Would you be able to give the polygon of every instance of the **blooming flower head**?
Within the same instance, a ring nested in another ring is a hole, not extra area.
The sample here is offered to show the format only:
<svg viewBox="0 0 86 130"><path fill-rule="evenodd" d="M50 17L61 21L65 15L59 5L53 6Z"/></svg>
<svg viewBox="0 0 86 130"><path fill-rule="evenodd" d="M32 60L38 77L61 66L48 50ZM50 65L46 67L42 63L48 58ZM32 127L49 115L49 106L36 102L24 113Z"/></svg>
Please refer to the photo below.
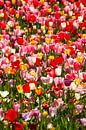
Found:
<svg viewBox="0 0 86 130"><path fill-rule="evenodd" d="M22 85L17 85L16 87L19 93L23 93L23 89Z"/></svg>
<svg viewBox="0 0 86 130"><path fill-rule="evenodd" d="M19 122L15 122L14 124L15 126L15 130L24 130L24 126Z"/></svg>
<svg viewBox="0 0 86 130"><path fill-rule="evenodd" d="M13 121L17 120L18 116L18 112L13 109L10 109L6 112L5 119L6 120L13 122Z"/></svg>
<svg viewBox="0 0 86 130"><path fill-rule="evenodd" d="M86 118L81 118L80 120L83 126L86 126Z"/></svg>

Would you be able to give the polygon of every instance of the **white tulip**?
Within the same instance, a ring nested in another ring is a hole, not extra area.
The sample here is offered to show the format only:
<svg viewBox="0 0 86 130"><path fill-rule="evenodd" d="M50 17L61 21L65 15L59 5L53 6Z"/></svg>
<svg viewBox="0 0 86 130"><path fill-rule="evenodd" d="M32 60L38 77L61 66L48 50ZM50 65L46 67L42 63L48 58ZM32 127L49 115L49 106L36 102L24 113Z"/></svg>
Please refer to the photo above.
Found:
<svg viewBox="0 0 86 130"><path fill-rule="evenodd" d="M28 99L29 97L30 99L31 93L25 93L25 95Z"/></svg>
<svg viewBox="0 0 86 130"><path fill-rule="evenodd" d="M8 96L9 94L9 92L7 91L0 91L0 95L4 98Z"/></svg>
<svg viewBox="0 0 86 130"><path fill-rule="evenodd" d="M71 90L76 90L77 85L73 82L72 82L70 86Z"/></svg>
<svg viewBox="0 0 86 130"><path fill-rule="evenodd" d="M80 93L75 93L75 97L77 101L78 100L80 99Z"/></svg>
<svg viewBox="0 0 86 130"><path fill-rule="evenodd" d="M60 65L59 67L55 69L55 72L57 76L60 76L62 72L62 67Z"/></svg>

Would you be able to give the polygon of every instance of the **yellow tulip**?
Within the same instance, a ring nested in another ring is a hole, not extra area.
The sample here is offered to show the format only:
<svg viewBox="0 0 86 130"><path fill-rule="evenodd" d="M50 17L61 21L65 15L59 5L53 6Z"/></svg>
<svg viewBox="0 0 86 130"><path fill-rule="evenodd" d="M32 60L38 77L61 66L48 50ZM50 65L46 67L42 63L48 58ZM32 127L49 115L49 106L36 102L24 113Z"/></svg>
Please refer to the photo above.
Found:
<svg viewBox="0 0 86 130"><path fill-rule="evenodd" d="M16 0L11 0L12 4L15 4L16 2Z"/></svg>
<svg viewBox="0 0 86 130"><path fill-rule="evenodd" d="M46 11L49 13L53 12L52 11L52 9L50 8Z"/></svg>
<svg viewBox="0 0 86 130"><path fill-rule="evenodd" d="M42 59L43 55L43 53L39 53L37 54L40 59Z"/></svg>
<svg viewBox="0 0 86 130"><path fill-rule="evenodd" d="M16 26L16 29L20 29L21 27L20 26Z"/></svg>
<svg viewBox="0 0 86 130"><path fill-rule="evenodd" d="M25 127L27 124L27 122L24 121L23 124Z"/></svg>
<svg viewBox="0 0 86 130"><path fill-rule="evenodd" d="M65 13L64 16L65 16L69 15Z"/></svg>
<svg viewBox="0 0 86 130"><path fill-rule="evenodd" d="M74 81L76 85L80 85L81 80L78 78L74 80Z"/></svg>
<svg viewBox="0 0 86 130"><path fill-rule="evenodd" d="M49 44L50 42L51 44L51 38L45 38L45 42Z"/></svg>
<svg viewBox="0 0 86 130"><path fill-rule="evenodd" d="M70 49L66 49L64 53L68 55L70 55Z"/></svg>
<svg viewBox="0 0 86 130"><path fill-rule="evenodd" d="M48 34L53 34L53 29L49 29L48 32Z"/></svg>
<svg viewBox="0 0 86 130"><path fill-rule="evenodd" d="M33 45L35 45L39 43L35 40L33 40L29 42Z"/></svg>
<svg viewBox="0 0 86 130"><path fill-rule="evenodd" d="M23 70L27 70L28 66L27 64L20 64L20 69Z"/></svg>
<svg viewBox="0 0 86 130"><path fill-rule="evenodd" d="M4 39L3 35L0 34L0 40L3 40Z"/></svg>
<svg viewBox="0 0 86 130"><path fill-rule="evenodd" d="M48 112L46 111L45 111L41 114L45 117L49 116L48 115Z"/></svg>
<svg viewBox="0 0 86 130"><path fill-rule="evenodd" d="M17 18L19 18L19 14L17 12L16 17Z"/></svg>
<svg viewBox="0 0 86 130"><path fill-rule="evenodd" d="M72 16L72 19L76 19L76 16Z"/></svg>
<svg viewBox="0 0 86 130"><path fill-rule="evenodd" d="M23 89L21 84L16 86L17 90L19 93L23 93Z"/></svg>
<svg viewBox="0 0 86 130"><path fill-rule="evenodd" d="M77 57L76 60L81 63L83 62L83 57L81 56L79 57Z"/></svg>
<svg viewBox="0 0 86 130"><path fill-rule="evenodd" d="M33 69L30 73L33 77L34 76L35 79L36 77L36 73Z"/></svg>
<svg viewBox="0 0 86 130"><path fill-rule="evenodd" d="M13 67L6 67L6 73L11 74L12 68Z"/></svg>
<svg viewBox="0 0 86 130"><path fill-rule="evenodd" d="M48 59L50 60L54 60L55 57L53 56L49 56Z"/></svg>
<svg viewBox="0 0 86 130"><path fill-rule="evenodd" d="M10 67L6 67L6 73L11 74L16 74L16 70L14 68Z"/></svg>
<svg viewBox="0 0 86 130"><path fill-rule="evenodd" d="M81 86L84 87L86 86L86 81L85 83L83 82L82 81Z"/></svg>
<svg viewBox="0 0 86 130"><path fill-rule="evenodd" d="M45 0L40 0L40 2L45 2Z"/></svg>
<svg viewBox="0 0 86 130"><path fill-rule="evenodd" d="M60 15L64 15L64 11L59 12L62 14Z"/></svg>
<svg viewBox="0 0 86 130"><path fill-rule="evenodd" d="M86 38L86 34L82 34L81 36L82 38Z"/></svg>

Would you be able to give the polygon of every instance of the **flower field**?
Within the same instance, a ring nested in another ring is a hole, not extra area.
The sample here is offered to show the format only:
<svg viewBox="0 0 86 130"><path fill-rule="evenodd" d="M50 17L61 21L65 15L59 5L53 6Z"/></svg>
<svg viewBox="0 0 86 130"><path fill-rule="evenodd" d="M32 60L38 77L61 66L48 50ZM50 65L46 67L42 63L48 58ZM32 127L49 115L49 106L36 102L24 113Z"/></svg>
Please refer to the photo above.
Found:
<svg viewBox="0 0 86 130"><path fill-rule="evenodd" d="M86 130L86 0L0 0L0 130Z"/></svg>

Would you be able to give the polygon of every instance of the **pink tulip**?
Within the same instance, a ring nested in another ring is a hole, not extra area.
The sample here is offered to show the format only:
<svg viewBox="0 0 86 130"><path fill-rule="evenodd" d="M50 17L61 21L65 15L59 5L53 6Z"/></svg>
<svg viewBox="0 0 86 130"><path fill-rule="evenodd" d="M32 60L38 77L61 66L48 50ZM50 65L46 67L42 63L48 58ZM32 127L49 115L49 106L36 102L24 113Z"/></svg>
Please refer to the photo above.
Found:
<svg viewBox="0 0 86 130"><path fill-rule="evenodd" d="M86 118L81 118L80 120L82 125L85 126L86 126Z"/></svg>
<svg viewBox="0 0 86 130"><path fill-rule="evenodd" d="M78 113L81 113L83 109L83 105L78 104L77 106L76 104L76 109Z"/></svg>

